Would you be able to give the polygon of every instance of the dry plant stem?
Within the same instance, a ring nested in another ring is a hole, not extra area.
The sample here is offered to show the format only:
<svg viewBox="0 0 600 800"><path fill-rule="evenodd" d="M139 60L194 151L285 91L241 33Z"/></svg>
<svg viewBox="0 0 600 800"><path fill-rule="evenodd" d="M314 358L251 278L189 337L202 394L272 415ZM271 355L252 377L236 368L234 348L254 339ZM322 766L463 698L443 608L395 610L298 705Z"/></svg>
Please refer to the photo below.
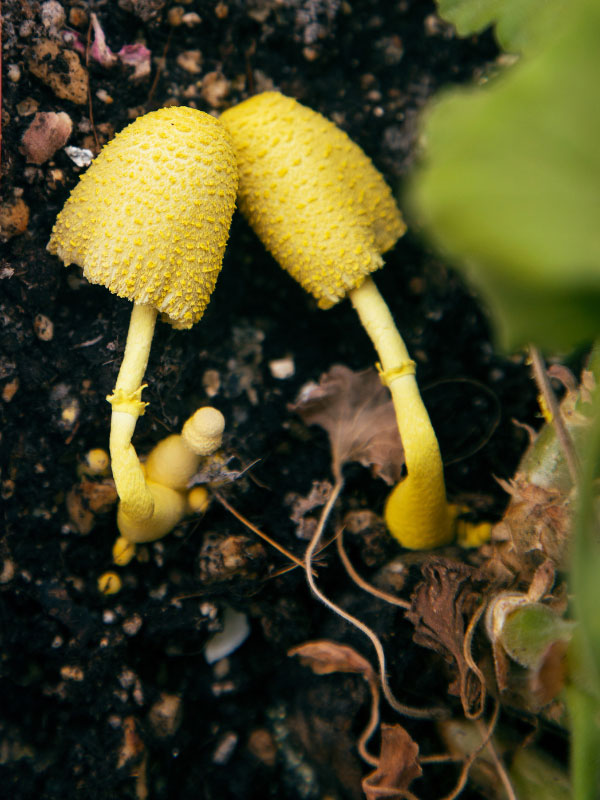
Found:
<svg viewBox="0 0 600 800"><path fill-rule="evenodd" d="M437 755L424 756L419 758L419 762L421 765L428 764L437 764L455 762L459 762L463 760L463 756L454 756L450 754L441 754Z"/></svg>
<svg viewBox="0 0 600 800"><path fill-rule="evenodd" d="M217 492L213 492L214 496L223 507L227 510L248 528L257 535L292 561L297 566L304 568L304 562L255 526L227 502L224 497Z"/></svg>
<svg viewBox="0 0 600 800"><path fill-rule="evenodd" d="M508 800L518 800L506 768L498 755L494 743L490 740L488 743L487 747L495 766L499 777L507 793ZM476 724L481 735L485 736L485 729L481 720L478 720Z"/></svg>
<svg viewBox="0 0 600 800"><path fill-rule="evenodd" d="M471 711L467 706L467 699L466 684L468 673L465 673L461 681L461 699L465 716L468 720L476 720L480 718L484 710L486 695L485 679L483 673L473 659L471 646L474 632L479 621L487 606L487 602L483 602L473 615L468 625L463 643L463 656L467 665L478 679L480 684L479 701L475 710Z"/></svg>
<svg viewBox="0 0 600 800"><path fill-rule="evenodd" d="M366 748L368 742L379 725L379 687L373 675L373 678L368 680L368 683L371 694L371 712L369 722L361 735L357 745L358 752L365 762L373 766L378 766L379 762L378 758L370 754Z"/></svg>
<svg viewBox="0 0 600 800"><path fill-rule="evenodd" d="M552 416L552 424L555 429L558 440L562 448L572 482L577 485L580 473L580 465L572 439L566 427L560 411L560 407L547 374L545 364L538 348L530 344L529 349L534 378L538 388Z"/></svg>
<svg viewBox="0 0 600 800"><path fill-rule="evenodd" d="M124 513L136 520L141 521L151 517L154 509L154 500L146 485L145 478L137 455L131 441L138 417L143 413L144 405L141 400L142 382L147 366L157 314L155 307L134 303L131 316L124 356L113 394L109 400L112 406L110 441L110 450L113 475Z"/></svg>
<svg viewBox="0 0 600 800"><path fill-rule="evenodd" d="M382 378L390 390L403 446L408 476L397 485L388 498L385 512L386 522L391 532L404 546L415 549L434 547L449 543L452 533L444 483L443 467L437 439L421 397L414 374L414 364L398 331L388 307L379 292L373 280L370 276L358 287L349 292L350 299L375 347L381 362Z"/></svg>
<svg viewBox="0 0 600 800"><path fill-rule="evenodd" d="M444 797L440 800L456 800L466 785L471 766L482 751L487 746L495 728L498 718L500 709L500 705L497 700L495 706L489 725L482 738L482 742L464 762L458 781L453 791Z"/></svg>
<svg viewBox="0 0 600 800"><path fill-rule="evenodd" d="M409 717L427 719L438 718L445 715L445 711L441 709L420 709L404 705L398 702L389 688L386 672L385 655L381 642L375 633L361 621L342 609L325 596L316 585L312 568L312 560L321 538L326 523L343 487L343 478L338 478L327 501L321 513L318 525L305 553L304 567L308 582L312 592L320 601L332 611L350 624L362 631L370 640L374 647L378 660L383 694L391 707L399 713Z"/></svg>
<svg viewBox="0 0 600 800"><path fill-rule="evenodd" d="M339 556L350 578L362 589L368 593L384 601L409 611L411 605L409 602L381 590L373 586L366 581L357 573L350 560L343 546L343 529L341 529L336 539L336 543Z"/></svg>

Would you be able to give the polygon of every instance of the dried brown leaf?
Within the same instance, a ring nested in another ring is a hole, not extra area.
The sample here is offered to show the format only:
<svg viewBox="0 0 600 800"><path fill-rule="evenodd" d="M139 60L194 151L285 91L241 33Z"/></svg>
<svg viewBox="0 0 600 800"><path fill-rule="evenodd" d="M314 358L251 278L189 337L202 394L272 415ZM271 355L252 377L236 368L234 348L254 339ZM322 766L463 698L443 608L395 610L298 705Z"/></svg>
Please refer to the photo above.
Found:
<svg viewBox="0 0 600 800"><path fill-rule="evenodd" d="M439 653L450 663L454 663L458 671L458 677L450 686L448 691L461 697L465 711L476 705L482 689L480 682L469 667L464 655L465 634L468 620L481 602L481 593L473 586L477 579L477 571L468 565L439 558L430 558L422 568L424 580L418 584L411 598L411 609L406 612L406 617L416 627L412 638L415 642Z"/></svg>
<svg viewBox="0 0 600 800"><path fill-rule="evenodd" d="M541 706L545 706L555 699L559 693L564 688L567 676L567 654L569 642L558 640L549 645L537 669L531 671L529 682L531 690Z"/></svg>
<svg viewBox="0 0 600 800"><path fill-rule="evenodd" d="M572 498L557 489L547 489L533 484L520 472L510 482L499 480L500 485L511 495L511 500L502 520L494 526L491 538L495 541L510 541L517 558L528 563L532 554L540 559L549 558L559 567L563 567L568 561L569 547L572 536Z"/></svg>
<svg viewBox="0 0 600 800"><path fill-rule="evenodd" d="M362 785L367 800L378 800L383 797L393 800L400 800L404 798L411 782L422 774L422 770L418 762L419 747L402 726L382 724L381 729L381 747L379 763L375 771L364 778Z"/></svg>
<svg viewBox="0 0 600 800"><path fill-rule="evenodd" d="M318 523L316 516L308 516L312 511L325 505L333 489L332 484L328 481L313 481L310 492L307 496L303 496L297 493L290 493L285 499L285 503L291 506L290 520L296 524L296 535L298 539L311 540Z"/></svg>
<svg viewBox="0 0 600 800"><path fill-rule="evenodd" d="M313 640L291 648L288 652L288 656L299 656L302 664L311 668L314 673L319 675L330 674L335 672L354 673L361 674L369 682L376 680L376 674L371 664L351 647L329 640Z"/></svg>
<svg viewBox="0 0 600 800"><path fill-rule="evenodd" d="M339 480L344 464L355 461L372 469L374 475L381 478L390 485L397 483L401 477L404 456L393 406L388 390L384 388L374 368L356 373L343 365L335 365L320 377L319 384L311 383L304 386L296 402L288 407L300 415L307 425L316 424L325 429L329 436L332 454L332 469L335 477Z"/></svg>

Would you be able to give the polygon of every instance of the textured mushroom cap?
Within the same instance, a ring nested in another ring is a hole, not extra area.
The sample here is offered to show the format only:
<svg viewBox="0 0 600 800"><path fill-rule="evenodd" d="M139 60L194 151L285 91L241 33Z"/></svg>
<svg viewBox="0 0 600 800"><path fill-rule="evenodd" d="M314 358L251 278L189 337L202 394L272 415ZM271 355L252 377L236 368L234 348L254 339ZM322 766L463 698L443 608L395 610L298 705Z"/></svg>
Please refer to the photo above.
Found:
<svg viewBox="0 0 600 800"><path fill-rule="evenodd" d="M151 305L167 315L168 320L177 327L188 328L200 319L209 300L221 267L237 192L237 166L229 135L218 119L199 111L184 107L171 107L152 112L138 118L104 147L72 192L54 226L47 249L66 262L81 265L89 282L105 285L113 293L138 303Z"/></svg>
<svg viewBox="0 0 600 800"><path fill-rule="evenodd" d="M309 292L313 294L322 308L330 307L363 282L367 275L383 265L381 254L391 248L406 229L399 210L389 188L366 154L338 127L318 113L277 92L268 92L255 96L223 113L220 119L231 133L240 171L239 206L267 248L284 268Z"/></svg>

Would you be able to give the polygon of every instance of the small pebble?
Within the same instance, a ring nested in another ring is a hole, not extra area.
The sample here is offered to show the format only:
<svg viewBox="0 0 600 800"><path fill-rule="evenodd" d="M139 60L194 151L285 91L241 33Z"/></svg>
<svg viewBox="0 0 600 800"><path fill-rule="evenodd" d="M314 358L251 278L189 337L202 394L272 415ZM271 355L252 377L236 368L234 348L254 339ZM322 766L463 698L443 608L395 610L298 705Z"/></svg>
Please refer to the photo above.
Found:
<svg viewBox="0 0 600 800"><path fill-rule="evenodd" d="M96 93L96 97L103 102L107 104L112 104L114 101L113 97L104 89L99 89Z"/></svg>
<svg viewBox="0 0 600 800"><path fill-rule="evenodd" d="M228 763L232 756L238 742L238 734L232 731L230 731L223 736L219 742L213 754L212 759L213 763L219 765L224 765Z"/></svg>
<svg viewBox="0 0 600 800"><path fill-rule="evenodd" d="M49 87L57 97L82 105L87 103L89 82L88 73L75 52L49 39L40 39L32 49L28 64L31 73ZM55 68L56 63L62 64L60 71Z"/></svg>
<svg viewBox="0 0 600 800"><path fill-rule="evenodd" d="M212 664L229 655L241 646L250 634L250 628L247 617L244 613L236 611L228 606L225 610L223 618L223 630L213 635L207 642L204 649L205 658L208 663Z"/></svg>
<svg viewBox="0 0 600 800"><path fill-rule="evenodd" d="M10 200L0 204L0 241L7 241L13 237L24 233L27 229L29 221L29 208L21 197L15 197L12 201Z"/></svg>
<svg viewBox="0 0 600 800"><path fill-rule="evenodd" d="M11 402L17 392L19 388L19 378L14 378L5 384L2 389L2 400L7 403Z"/></svg>
<svg viewBox="0 0 600 800"><path fill-rule="evenodd" d="M81 8L76 7L72 7L69 12L69 24L74 27L78 28L82 28L87 25L89 21L87 13Z"/></svg>
<svg viewBox="0 0 600 800"><path fill-rule="evenodd" d="M135 614L123 622L122 627L125 633L129 636L135 636L140 630L142 626L143 622L142 618L139 614Z"/></svg>
<svg viewBox="0 0 600 800"><path fill-rule="evenodd" d="M202 376L202 385L208 397L211 398L215 396L219 393L221 384L220 376L218 371L213 369L207 369Z"/></svg>
<svg viewBox="0 0 600 800"><path fill-rule="evenodd" d="M36 113L39 106L38 101L31 97L27 97L18 103L17 103L16 107L17 111L20 116L29 116Z"/></svg>
<svg viewBox="0 0 600 800"><path fill-rule="evenodd" d="M93 154L91 150L72 146L68 146L64 148L65 152L74 163L79 167L84 167L89 166L93 159Z"/></svg>
<svg viewBox="0 0 600 800"><path fill-rule="evenodd" d="M190 50L181 52L177 57L176 61L179 66L190 74L200 74L202 70L202 54L200 50Z"/></svg>
<svg viewBox="0 0 600 800"><path fill-rule="evenodd" d="M266 728L256 728L251 733L248 740L247 746L251 753L260 761L268 767L272 767L276 764L277 747L272 735Z"/></svg>
<svg viewBox="0 0 600 800"><path fill-rule="evenodd" d="M279 359L275 359L269 362L269 369L273 377L277 379L282 380L292 377L295 373L295 366L294 359L290 356Z"/></svg>
<svg viewBox="0 0 600 800"><path fill-rule="evenodd" d="M39 165L44 163L54 156L56 152L66 144L72 132L73 125L69 116L64 112L38 112L23 135L20 150L26 157L27 162Z"/></svg>
<svg viewBox="0 0 600 800"><path fill-rule="evenodd" d="M189 28L194 27L201 23L202 19L196 12L189 12L184 14L182 18L182 23Z"/></svg>
<svg viewBox="0 0 600 800"><path fill-rule="evenodd" d="M82 668L78 666L65 665L60 668L60 672L61 676L64 680L70 680L74 681L79 682L83 681L84 677L84 672Z"/></svg>
<svg viewBox="0 0 600 800"><path fill-rule="evenodd" d="M222 106L230 90L230 81L226 79L222 73L215 71L206 74L203 79L202 83L201 94L204 100L213 108L218 108Z"/></svg>
<svg viewBox="0 0 600 800"><path fill-rule="evenodd" d="M167 13L167 21L169 25L173 27L179 27L182 23L183 17L185 13L183 6L177 5L170 8Z"/></svg>
<svg viewBox="0 0 600 800"><path fill-rule="evenodd" d="M35 22L31 19L23 21L19 28L19 36L23 38L27 38L32 34L35 27Z"/></svg>
<svg viewBox="0 0 600 800"><path fill-rule="evenodd" d="M10 559L4 559L2 569L0 572L0 584L6 584L10 582L13 578L16 571L14 562Z"/></svg>
<svg viewBox="0 0 600 800"><path fill-rule="evenodd" d="M49 341L53 340L54 330L53 322L46 316L42 314L38 314L34 319L33 326L36 336L43 341Z"/></svg>
<svg viewBox="0 0 600 800"><path fill-rule="evenodd" d="M158 701L154 703L149 712L148 717L149 722L157 737L161 739L169 737L174 735L181 724L182 718L182 707L181 698L176 695L162 692Z"/></svg>
<svg viewBox="0 0 600 800"><path fill-rule="evenodd" d="M57 33L59 29L63 27L66 21L66 13L61 4L55 0L48 0L42 4L40 12L43 26L48 32Z"/></svg>

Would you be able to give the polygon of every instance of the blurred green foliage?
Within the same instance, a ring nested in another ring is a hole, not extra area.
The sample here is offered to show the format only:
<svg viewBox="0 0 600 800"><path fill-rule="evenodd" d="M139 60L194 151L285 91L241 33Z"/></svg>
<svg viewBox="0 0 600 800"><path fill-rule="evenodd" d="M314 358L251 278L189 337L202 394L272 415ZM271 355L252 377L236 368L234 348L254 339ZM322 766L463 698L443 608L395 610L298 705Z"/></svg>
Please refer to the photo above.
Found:
<svg viewBox="0 0 600 800"><path fill-rule="evenodd" d="M409 186L407 205L416 221L479 290L496 323L500 344L511 349L532 341L545 349L569 349L600 334L600 90L600 3L590 0L573 0L568 4L561 3L560 25L552 27L545 42L481 86L449 90L433 104L425 119L423 131L425 158ZM506 0L506 14L522 4ZM439 4L467 7L466 0ZM477 23L492 17L481 13ZM476 1L473 6L481 10L485 4ZM486 4L498 9L499 2Z"/></svg>
<svg viewBox="0 0 600 800"><path fill-rule="evenodd" d="M591 0L438 0L439 14L455 25L460 35L473 35L494 23L497 40L509 52L522 54L514 65L496 67L497 72L476 87L451 89L434 102L423 125L424 161L409 185L407 208L433 242L463 272L488 306L501 345L511 350L531 342L546 351L567 350L600 338L600 1ZM567 689L571 734L571 769L574 800L596 800L600 795L600 532L597 476L600 463L600 389L593 392L594 411L583 453L570 578L576 617L580 627L570 649L570 684ZM594 347L590 368L597 381L600 374L600 345Z"/></svg>
<svg viewBox="0 0 600 800"><path fill-rule="evenodd" d="M437 0L439 15L454 25L460 37L479 33L491 25L495 25L495 34L499 44L505 51L514 53L528 52L547 36L560 21L560 16L570 0Z"/></svg>

